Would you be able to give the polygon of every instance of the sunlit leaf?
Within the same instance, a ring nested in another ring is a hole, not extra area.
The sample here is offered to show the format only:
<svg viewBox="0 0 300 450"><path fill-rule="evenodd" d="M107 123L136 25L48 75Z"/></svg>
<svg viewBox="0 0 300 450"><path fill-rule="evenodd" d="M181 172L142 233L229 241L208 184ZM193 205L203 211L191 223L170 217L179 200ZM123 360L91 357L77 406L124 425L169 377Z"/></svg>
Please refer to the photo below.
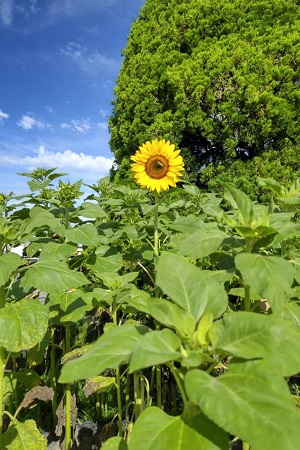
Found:
<svg viewBox="0 0 300 450"><path fill-rule="evenodd" d="M69 269L66 263L55 260L50 257L39 261L30 267L26 272L21 282L21 286L28 290L32 287L36 288L42 291L51 293L54 292L62 291L81 286L90 283L88 279L81 273Z"/></svg>
<svg viewBox="0 0 300 450"><path fill-rule="evenodd" d="M179 350L181 343L180 339L171 330L166 329L162 330L157 330L149 332L142 337L134 348L131 358L129 368L131 373L140 369L164 363L181 358L181 354Z"/></svg>
<svg viewBox="0 0 300 450"><path fill-rule="evenodd" d="M195 403L200 406L201 410L215 423L231 434L240 438L247 442L256 449L293 450L298 446L300 437L299 418L299 413L294 406L287 388L283 383L280 390L278 383L272 384L268 377L262 377L260 372L254 367L246 372L230 374L214 377L203 371L195 369L187 373L185 379L185 384L188 397Z"/></svg>
<svg viewBox="0 0 300 450"><path fill-rule="evenodd" d="M99 238L97 229L94 224L88 223L90 224L85 224L72 228L67 229L65 232L65 236L68 240L77 244L80 244L90 246L95 246L99 243Z"/></svg>
<svg viewBox="0 0 300 450"><path fill-rule="evenodd" d="M105 333L91 346L83 356L77 359L69 361L63 366L59 381L62 383L68 383L80 379L84 379L92 377L102 373L105 369L117 367L128 362L134 348L143 335L149 331L146 326L126 324L122 326L114 328Z"/></svg>
<svg viewBox="0 0 300 450"><path fill-rule="evenodd" d="M46 450L47 446L46 438L42 435L38 429L34 420L26 420L24 423L14 422L2 436L0 439L0 448L7 450Z"/></svg>
<svg viewBox="0 0 300 450"><path fill-rule="evenodd" d="M7 303L4 308L0 309L0 345L4 347L9 351L13 352L17 352L23 349L29 349L33 347L42 340L47 330L48 322L48 309L37 300L31 300L25 299L15 303Z"/></svg>
<svg viewBox="0 0 300 450"><path fill-rule="evenodd" d="M11 252L0 256L0 286L5 284L9 279L11 275L18 267L22 262L22 260L20 256L14 253Z"/></svg>
<svg viewBox="0 0 300 450"><path fill-rule="evenodd" d="M241 272L244 283L248 285L256 292L266 298L271 305L274 312L279 313L282 311L285 300L289 298L292 294L291 286L295 276L295 268L290 262L282 258L269 256L264 256L259 254L241 253L236 256L235 261L237 269Z"/></svg>
<svg viewBox="0 0 300 450"><path fill-rule="evenodd" d="M149 297L151 296L145 291L133 290L131 295L126 300L129 304L133 306L138 310L149 314L160 323L177 331L182 339L191 339L195 329L195 321L192 315L175 304L165 299Z"/></svg>
<svg viewBox="0 0 300 450"><path fill-rule="evenodd" d="M203 414L199 414L189 421L184 419L180 416L173 417L156 407L148 407L141 415L133 426L129 441L128 450L189 450L193 449L210 450L228 450L228 436L216 425Z"/></svg>
<svg viewBox="0 0 300 450"><path fill-rule="evenodd" d="M213 279L202 273L200 269L190 263L182 256L170 253L163 252L158 260L157 267L157 276L156 281L158 286L177 304L192 315L197 323L203 313L207 305L215 318L219 317L223 313L227 306L227 296L222 285Z"/></svg>
<svg viewBox="0 0 300 450"><path fill-rule="evenodd" d="M283 320L279 317L269 316L247 312L239 312L226 315L223 321L223 328L216 345L217 348L239 357L247 359L263 358L269 361L270 364L277 368L278 373L282 375L289 376L294 374L300 371L300 361L295 356L298 350L300 339L300 329L294 327L290 321ZM220 325L216 324L217 328Z"/></svg>

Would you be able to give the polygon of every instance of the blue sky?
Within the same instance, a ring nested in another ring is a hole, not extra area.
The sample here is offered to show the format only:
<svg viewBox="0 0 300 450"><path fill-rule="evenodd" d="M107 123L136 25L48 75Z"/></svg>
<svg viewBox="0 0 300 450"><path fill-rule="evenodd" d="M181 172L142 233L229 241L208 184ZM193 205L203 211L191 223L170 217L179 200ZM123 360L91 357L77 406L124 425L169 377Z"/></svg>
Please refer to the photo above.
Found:
<svg viewBox="0 0 300 450"><path fill-rule="evenodd" d="M39 167L58 167L58 171L70 173L64 179L73 182L82 178L85 183L91 184L108 174L113 158L108 145L109 135L107 124L113 97L113 89L122 64L121 50L125 48L132 24L145 0L0 0L0 192L20 194L28 192L27 179L16 175L17 172L27 172Z"/></svg>

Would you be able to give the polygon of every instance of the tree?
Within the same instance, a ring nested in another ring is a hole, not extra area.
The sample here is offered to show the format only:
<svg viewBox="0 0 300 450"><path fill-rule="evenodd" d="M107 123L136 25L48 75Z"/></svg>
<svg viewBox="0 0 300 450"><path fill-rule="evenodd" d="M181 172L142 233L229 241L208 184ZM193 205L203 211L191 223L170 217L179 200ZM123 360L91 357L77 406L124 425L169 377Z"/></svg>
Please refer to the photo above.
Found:
<svg viewBox="0 0 300 450"><path fill-rule="evenodd" d="M299 85L300 61L300 0L146 0L139 17L132 25L121 70L117 82L110 125L111 138L110 145L115 157L118 178L125 178L129 165L129 158L144 141L156 138L169 139L182 149L189 179L200 183L199 170L209 164L231 166L235 160L245 161L261 155L267 151L277 151L297 144L300 126L299 117L300 90Z"/></svg>

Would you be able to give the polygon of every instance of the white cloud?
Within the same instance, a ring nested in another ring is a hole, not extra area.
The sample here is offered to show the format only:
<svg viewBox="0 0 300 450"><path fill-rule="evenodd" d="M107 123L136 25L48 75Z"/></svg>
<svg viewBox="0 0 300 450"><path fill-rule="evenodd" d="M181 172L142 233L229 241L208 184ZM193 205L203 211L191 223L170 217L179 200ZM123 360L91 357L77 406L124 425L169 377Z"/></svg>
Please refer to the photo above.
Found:
<svg viewBox="0 0 300 450"><path fill-rule="evenodd" d="M53 127L49 124L43 121L37 119L32 115L27 114L29 115L23 115L18 123L16 124L25 130L29 130L33 128L44 129L48 129Z"/></svg>
<svg viewBox="0 0 300 450"><path fill-rule="evenodd" d="M70 150L66 150L62 152L57 152L46 150L44 146L40 146L38 150L36 151L34 156L27 156L19 158L15 156L0 154L0 163L11 165L21 165L27 169L32 170L38 167L43 167L47 168L58 167L59 170L70 171L77 171L82 172L82 176L84 177L88 174L96 174L98 178L107 175L113 163L113 159L102 156L93 156L82 153L76 153Z"/></svg>
<svg viewBox="0 0 300 450"><path fill-rule="evenodd" d="M5 113L1 110L0 111L0 124L3 124L4 119L8 119L9 118L9 114Z"/></svg>
<svg viewBox="0 0 300 450"><path fill-rule="evenodd" d="M9 26L11 25L13 20L14 0L0 0L0 15L1 21L4 25Z"/></svg>
<svg viewBox="0 0 300 450"><path fill-rule="evenodd" d="M91 51L83 45L77 42L69 42L66 46L60 49L61 54L70 59L78 65L82 71L90 75L96 75L105 68L107 70L111 70L117 72L119 68L120 61L115 60L104 55L99 53L97 50Z"/></svg>

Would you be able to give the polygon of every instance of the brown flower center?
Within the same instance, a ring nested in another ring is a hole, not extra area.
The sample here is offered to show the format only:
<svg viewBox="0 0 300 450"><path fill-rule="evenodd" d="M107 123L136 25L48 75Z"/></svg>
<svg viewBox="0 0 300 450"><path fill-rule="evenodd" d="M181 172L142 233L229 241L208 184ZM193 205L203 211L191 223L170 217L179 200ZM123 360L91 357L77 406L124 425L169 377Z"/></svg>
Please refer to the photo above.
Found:
<svg viewBox="0 0 300 450"><path fill-rule="evenodd" d="M164 156L160 155L154 155L149 158L145 165L145 170L147 174L150 178L156 179L160 179L166 176L167 172L168 174L169 166L168 161Z"/></svg>

